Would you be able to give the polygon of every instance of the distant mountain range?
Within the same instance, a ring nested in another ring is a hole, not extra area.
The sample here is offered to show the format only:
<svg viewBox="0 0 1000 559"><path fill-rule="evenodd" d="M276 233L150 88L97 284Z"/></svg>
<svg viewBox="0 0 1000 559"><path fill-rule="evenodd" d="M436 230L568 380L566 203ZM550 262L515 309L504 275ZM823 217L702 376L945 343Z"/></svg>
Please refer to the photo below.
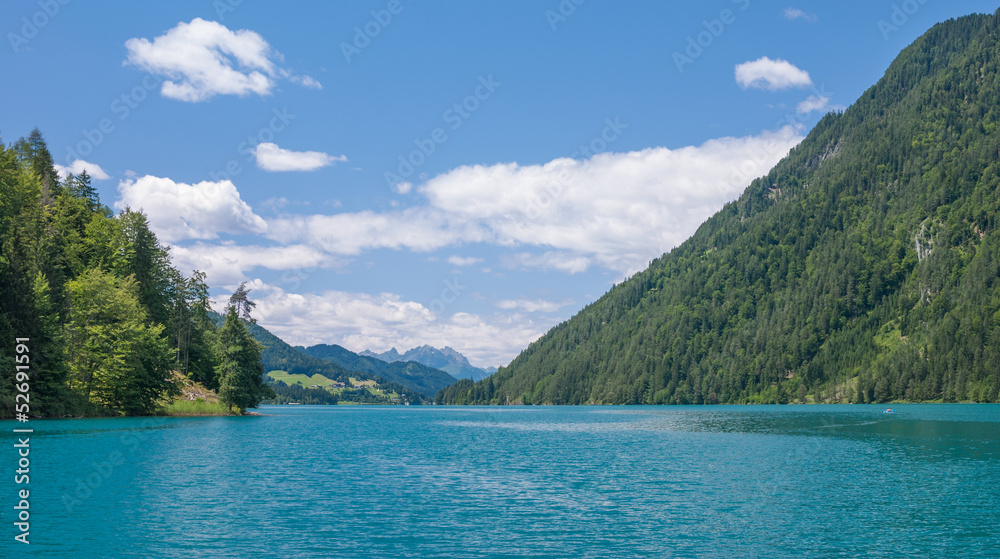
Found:
<svg viewBox="0 0 1000 559"><path fill-rule="evenodd" d="M370 376L380 378L406 386L429 396L435 395L437 391L455 382L457 379L447 372L422 363L409 360L405 361L388 362L368 356L359 355L338 345L321 344L306 348L297 345L294 349L312 357L332 363L354 372L364 373Z"/></svg>
<svg viewBox="0 0 1000 559"><path fill-rule="evenodd" d="M456 378L441 370L415 362L396 362L390 363L370 357L359 355L337 345L319 345L308 348L291 346L258 324L250 324L249 329L254 338L263 345L262 362L266 371L280 370L290 374L321 375L331 380L346 383L352 377L360 381L373 380L386 390L399 392L412 401L422 398L426 400L432 399L439 390L455 382ZM214 312L209 314L219 325L224 318Z"/></svg>
<svg viewBox="0 0 1000 559"><path fill-rule="evenodd" d="M497 370L494 366L486 369L472 366L466 357L452 348L447 346L443 349L437 349L426 344L409 350L401 354L394 348L382 353L375 353L369 350L362 351L359 355L378 359L385 362L392 363L402 361L412 361L444 371L456 379L468 379L476 381L487 377Z"/></svg>

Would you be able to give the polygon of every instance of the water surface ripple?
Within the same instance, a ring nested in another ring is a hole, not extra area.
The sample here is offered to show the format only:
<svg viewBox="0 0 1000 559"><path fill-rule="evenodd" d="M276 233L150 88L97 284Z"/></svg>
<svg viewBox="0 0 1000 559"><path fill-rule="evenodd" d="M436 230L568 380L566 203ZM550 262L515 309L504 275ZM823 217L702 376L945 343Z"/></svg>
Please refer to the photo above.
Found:
<svg viewBox="0 0 1000 559"><path fill-rule="evenodd" d="M258 418L146 418L31 421L31 545L13 543L14 479L4 481L2 497L8 535L0 548L4 557L171 557L863 557L999 557L1000 546L1000 405L899 405L892 416L873 406L565 407L458 408L438 407L263 407ZM4 463L15 465L14 453L8 449ZM7 436L17 425L4 421Z"/></svg>

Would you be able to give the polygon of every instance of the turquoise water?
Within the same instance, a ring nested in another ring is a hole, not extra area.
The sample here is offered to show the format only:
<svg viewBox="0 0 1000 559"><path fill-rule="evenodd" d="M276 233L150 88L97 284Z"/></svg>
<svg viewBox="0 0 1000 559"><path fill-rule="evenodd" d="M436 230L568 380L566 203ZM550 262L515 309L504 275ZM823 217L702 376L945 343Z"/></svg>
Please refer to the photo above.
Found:
<svg viewBox="0 0 1000 559"><path fill-rule="evenodd" d="M1000 405L899 405L893 415L882 414L882 406L624 407L525 407L503 408L392 407L265 407L258 418L153 418L31 421L31 545L13 542L16 459L12 421L0 425L10 443L2 454L3 557L833 557L1000 557Z"/></svg>

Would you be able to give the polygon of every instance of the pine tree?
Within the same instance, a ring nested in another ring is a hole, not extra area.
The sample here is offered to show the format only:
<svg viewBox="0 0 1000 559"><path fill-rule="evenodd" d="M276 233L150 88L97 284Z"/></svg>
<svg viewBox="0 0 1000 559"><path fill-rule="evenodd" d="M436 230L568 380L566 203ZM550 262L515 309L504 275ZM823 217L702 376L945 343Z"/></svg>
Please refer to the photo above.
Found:
<svg viewBox="0 0 1000 559"><path fill-rule="evenodd" d="M248 296L251 290L246 288L246 281L240 283L237 289L231 296L229 301L229 305L235 308L238 317L252 324L256 324L256 320L251 315L251 310L256 307L256 303L250 300Z"/></svg>
<svg viewBox="0 0 1000 559"><path fill-rule="evenodd" d="M27 139L21 138L14 146L27 170L37 176L41 181L42 206L49 206L61 192L61 187L58 174L55 168L54 160L41 133L38 128L34 128Z"/></svg>
<svg viewBox="0 0 1000 559"><path fill-rule="evenodd" d="M78 175L68 177L65 183L65 190L70 194L84 201L88 210L92 212L97 212L102 209L96 189L91 184L92 179L85 169Z"/></svg>
<svg viewBox="0 0 1000 559"><path fill-rule="evenodd" d="M224 322L218 334L220 361L217 371L219 382L218 396L221 402L233 409L239 414L243 414L247 409L255 407L263 400L275 397L273 391L263 383L264 370L261 361L261 346L251 335L244 320L239 317L235 305L230 305Z"/></svg>

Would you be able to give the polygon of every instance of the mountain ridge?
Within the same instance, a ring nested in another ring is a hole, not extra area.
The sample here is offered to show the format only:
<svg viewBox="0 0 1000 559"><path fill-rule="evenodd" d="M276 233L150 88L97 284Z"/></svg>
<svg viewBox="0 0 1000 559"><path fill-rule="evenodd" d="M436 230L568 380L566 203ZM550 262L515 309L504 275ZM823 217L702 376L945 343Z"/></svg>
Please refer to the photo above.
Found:
<svg viewBox="0 0 1000 559"><path fill-rule="evenodd" d="M359 355L371 357L389 362L400 361L413 361L445 371L456 379L463 379L480 380L487 377L497 370L494 368L482 368L473 366L464 355L449 346L439 349L426 344L411 349L402 354L394 347L387 351L380 354L367 350L361 351Z"/></svg>
<svg viewBox="0 0 1000 559"><path fill-rule="evenodd" d="M295 346L295 349L308 355L354 371L359 371L407 386L432 398L441 389L458 380L446 372L415 361L408 360L389 363L375 358L358 354L334 344L319 344L308 347Z"/></svg>

